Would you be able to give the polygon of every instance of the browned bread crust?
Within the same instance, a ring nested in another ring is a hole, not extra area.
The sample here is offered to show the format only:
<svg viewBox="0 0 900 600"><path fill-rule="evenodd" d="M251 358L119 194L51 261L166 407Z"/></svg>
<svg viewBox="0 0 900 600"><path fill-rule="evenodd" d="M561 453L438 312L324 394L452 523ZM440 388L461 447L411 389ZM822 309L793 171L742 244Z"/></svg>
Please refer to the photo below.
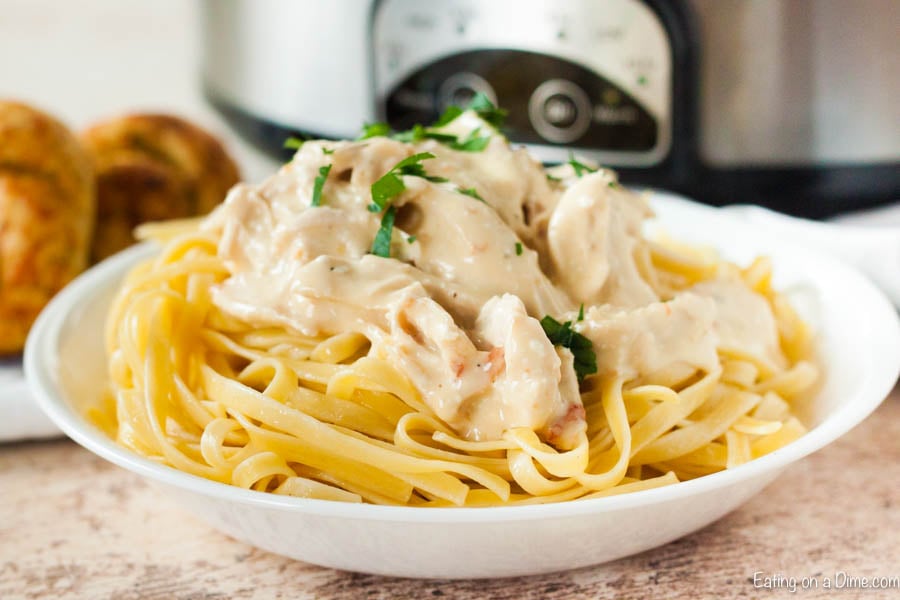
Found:
<svg viewBox="0 0 900 600"><path fill-rule="evenodd" d="M150 114L135 114L108 120L86 130L82 135L82 141L93 157L97 171L98 217L91 258L96 261L122 249L133 242L132 231L137 225L149 221L206 214L224 199L227 192L239 179L238 169L219 141L205 131L182 119L168 115Z"/></svg>
<svg viewBox="0 0 900 600"><path fill-rule="evenodd" d="M0 355L21 352L28 331L36 316L51 297L86 266L95 210L93 173L90 158L70 131L53 117L21 103L0 100Z"/></svg>

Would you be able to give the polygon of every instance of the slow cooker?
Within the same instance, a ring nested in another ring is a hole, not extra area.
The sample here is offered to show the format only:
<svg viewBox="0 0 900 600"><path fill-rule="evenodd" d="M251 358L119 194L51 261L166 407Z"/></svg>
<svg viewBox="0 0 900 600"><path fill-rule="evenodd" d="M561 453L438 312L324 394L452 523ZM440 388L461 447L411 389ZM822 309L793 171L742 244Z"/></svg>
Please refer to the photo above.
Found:
<svg viewBox="0 0 900 600"><path fill-rule="evenodd" d="M900 21L900 3L893 0L826 1L822 0L428 0L206 0L202 6L202 77L207 96L240 133L271 154L284 156L283 140L290 135L354 137L363 123L382 119L398 130L431 122L450 104L464 104L479 91L510 111L505 133L548 163L565 161L572 152L617 169L625 182L671 189L712 204L755 203L793 214L820 217L900 199L900 44L895 25Z"/></svg>

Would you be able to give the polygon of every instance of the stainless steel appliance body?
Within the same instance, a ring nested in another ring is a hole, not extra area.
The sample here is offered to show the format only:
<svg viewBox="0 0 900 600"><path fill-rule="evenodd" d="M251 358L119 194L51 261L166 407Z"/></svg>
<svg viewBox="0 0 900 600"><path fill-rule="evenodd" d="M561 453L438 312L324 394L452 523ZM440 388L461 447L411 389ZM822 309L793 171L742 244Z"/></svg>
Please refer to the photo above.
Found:
<svg viewBox="0 0 900 600"><path fill-rule="evenodd" d="M398 129L433 120L448 104L461 103L480 90L511 111L506 133L511 140L526 144L545 162L563 162L572 151L618 169L626 181L671 188L713 203L755 202L790 212L814 216L900 199L900 44L896 33L900 4L892 0L689 0L428 0L332 0L328 3L302 0L206 0L203 11L204 52L203 75L208 96L250 137L275 153L288 131L320 136L354 136L362 122L382 119Z"/></svg>

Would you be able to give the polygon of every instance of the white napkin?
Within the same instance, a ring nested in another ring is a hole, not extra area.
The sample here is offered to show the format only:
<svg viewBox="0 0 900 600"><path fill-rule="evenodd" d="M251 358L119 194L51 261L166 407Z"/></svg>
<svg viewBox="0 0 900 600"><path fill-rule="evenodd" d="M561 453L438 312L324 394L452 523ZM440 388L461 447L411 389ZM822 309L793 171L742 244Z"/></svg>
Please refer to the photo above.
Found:
<svg viewBox="0 0 900 600"><path fill-rule="evenodd" d="M26 383L20 359L1 359L0 364L0 442L29 439L42 439L63 435L60 431L41 411L33 400Z"/></svg>
<svg viewBox="0 0 900 600"><path fill-rule="evenodd" d="M884 206L840 215L832 219L833 222L840 224L886 227L900 227L900 201Z"/></svg>
<svg viewBox="0 0 900 600"><path fill-rule="evenodd" d="M797 239L809 249L832 255L856 267L883 291L900 310L900 226L893 224L900 220L900 202L883 208L844 215L832 223L824 223L796 218L753 205L737 205L725 206L722 210L751 225L776 235Z"/></svg>

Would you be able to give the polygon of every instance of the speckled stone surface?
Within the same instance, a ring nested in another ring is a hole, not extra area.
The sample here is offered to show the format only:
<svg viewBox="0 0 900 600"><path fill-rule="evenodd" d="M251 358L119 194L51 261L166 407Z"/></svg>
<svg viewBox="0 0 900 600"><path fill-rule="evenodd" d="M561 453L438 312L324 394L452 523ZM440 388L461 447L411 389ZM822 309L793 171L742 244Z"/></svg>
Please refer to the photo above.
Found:
<svg viewBox="0 0 900 600"><path fill-rule="evenodd" d="M109 464L68 441L0 445L0 598L176 599L311 598L335 599L452 598L767 598L795 597L900 598L900 589L861 589L847 578L900 577L900 389L896 389L875 414L841 440L789 469L780 479L740 509L699 532L652 551L604 565L539 577L480 581L407 580L340 572L284 559L234 541L186 515L163 493L130 473ZM824 589L826 578L840 589ZM792 577L797 593L790 593Z"/></svg>

